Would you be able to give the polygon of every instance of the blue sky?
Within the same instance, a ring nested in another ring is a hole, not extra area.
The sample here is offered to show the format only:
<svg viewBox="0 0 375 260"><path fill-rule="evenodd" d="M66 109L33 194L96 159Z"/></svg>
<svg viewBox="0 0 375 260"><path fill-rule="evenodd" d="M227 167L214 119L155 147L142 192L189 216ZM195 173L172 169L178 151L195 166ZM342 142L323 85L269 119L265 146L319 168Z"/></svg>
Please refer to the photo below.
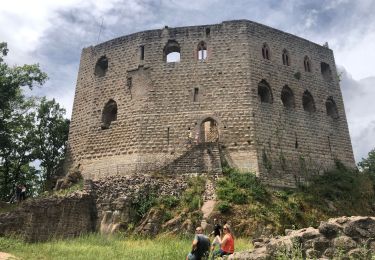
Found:
<svg viewBox="0 0 375 260"><path fill-rule="evenodd" d="M265 0L261 1L247 0L205 0L191 0L187 1L179 0L82 0L13 0L4 2L0 7L0 41L7 41L10 51L7 62L12 64L37 63L48 73L50 79L44 87L32 91L37 95L46 95L50 98L54 97L67 109L67 113L70 118L81 48L137 31L163 28L166 24L170 27L219 23L226 20L246 19L261 23L304 38L319 44L327 42L334 53L338 69L342 76L341 86L355 157L357 161L366 156L369 151L375 147L375 67L372 63L375 59L375 1L371 0ZM100 25L103 21L103 27L99 38Z"/></svg>

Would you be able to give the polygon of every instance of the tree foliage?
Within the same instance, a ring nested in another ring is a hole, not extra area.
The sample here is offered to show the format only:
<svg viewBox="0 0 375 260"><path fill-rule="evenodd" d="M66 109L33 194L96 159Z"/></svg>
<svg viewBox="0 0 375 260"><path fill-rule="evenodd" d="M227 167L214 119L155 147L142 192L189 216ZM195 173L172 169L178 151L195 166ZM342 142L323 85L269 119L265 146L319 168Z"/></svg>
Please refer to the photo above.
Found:
<svg viewBox="0 0 375 260"><path fill-rule="evenodd" d="M369 173L375 174L375 148L368 153L368 157L367 158L363 158L361 162L358 163L359 168L363 171L365 171Z"/></svg>
<svg viewBox="0 0 375 260"><path fill-rule="evenodd" d="M65 109L59 107L61 106L53 100L48 100L44 97L41 101L37 110L36 130L37 134L37 157L41 162L40 164L43 170L43 178L48 182L50 181L52 176L58 169L60 161L62 160L65 153L65 148L69 130L69 120L64 117L65 113Z"/></svg>
<svg viewBox="0 0 375 260"><path fill-rule="evenodd" d="M48 101L44 98L40 99L27 96L23 93L25 88L33 89L34 87L43 85L47 79L47 74L41 71L38 64L31 65L15 66L12 67L5 63L4 59L8 52L7 43L0 43L0 200L9 197L15 184L22 183L27 184L29 192L30 191L51 175L55 168L49 165L61 159L67 137L67 130L69 123L63 116L65 112L54 100ZM36 161L40 161L42 167L40 172L34 165Z"/></svg>

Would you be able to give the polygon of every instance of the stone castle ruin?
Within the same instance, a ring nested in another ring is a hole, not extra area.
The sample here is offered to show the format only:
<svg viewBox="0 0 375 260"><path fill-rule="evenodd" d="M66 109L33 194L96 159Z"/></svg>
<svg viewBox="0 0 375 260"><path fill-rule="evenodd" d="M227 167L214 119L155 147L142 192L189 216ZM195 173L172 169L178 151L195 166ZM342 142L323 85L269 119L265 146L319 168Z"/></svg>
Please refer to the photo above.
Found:
<svg viewBox="0 0 375 260"><path fill-rule="evenodd" d="M211 25L171 28L138 32L83 49L81 57L69 136L68 155L65 164L65 172L79 166L85 179L95 179L115 175L155 172L169 174L198 173L220 173L224 161L231 166L242 170L255 172L265 183L275 186L292 187L306 179L311 172L320 173L332 167L337 160L351 167L355 165L338 77L332 50L293 35L248 20L237 20Z"/></svg>

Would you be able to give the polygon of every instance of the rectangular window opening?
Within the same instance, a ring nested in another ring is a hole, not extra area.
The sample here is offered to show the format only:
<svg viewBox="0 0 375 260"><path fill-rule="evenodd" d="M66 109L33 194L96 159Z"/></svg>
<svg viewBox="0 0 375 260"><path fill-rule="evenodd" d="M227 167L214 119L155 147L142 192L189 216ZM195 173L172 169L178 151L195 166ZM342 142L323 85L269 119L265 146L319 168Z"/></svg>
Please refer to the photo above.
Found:
<svg viewBox="0 0 375 260"><path fill-rule="evenodd" d="M167 131L167 143L169 146L170 142L170 129L168 126Z"/></svg>
<svg viewBox="0 0 375 260"><path fill-rule="evenodd" d="M130 95L130 99L132 99L132 77L128 77L127 79L127 83L126 84Z"/></svg>
<svg viewBox="0 0 375 260"><path fill-rule="evenodd" d="M194 91L193 102L198 102L199 88L194 88Z"/></svg>
<svg viewBox="0 0 375 260"><path fill-rule="evenodd" d="M140 59L143 60L144 60L144 51L145 49L143 45L141 46L140 47Z"/></svg>

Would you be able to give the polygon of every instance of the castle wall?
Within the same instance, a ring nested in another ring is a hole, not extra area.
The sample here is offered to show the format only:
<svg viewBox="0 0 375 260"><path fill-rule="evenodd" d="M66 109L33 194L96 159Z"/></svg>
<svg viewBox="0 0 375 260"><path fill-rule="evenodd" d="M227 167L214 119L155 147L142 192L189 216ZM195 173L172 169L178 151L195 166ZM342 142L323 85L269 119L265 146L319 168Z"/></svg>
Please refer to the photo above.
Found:
<svg viewBox="0 0 375 260"><path fill-rule="evenodd" d="M270 184L280 186L295 186L296 182L303 182L307 173L315 172L317 174L331 168L337 159L350 167L355 166L342 97L339 85L339 80L332 51L329 49L285 33L269 28L254 24L249 27L249 36L251 40L250 55L252 75L251 82L253 94L251 99L258 100L254 111L256 120L256 139L258 151L258 160L262 179ZM257 91L258 82L265 79L271 87L273 98L273 103L264 103L260 102ZM281 90L286 85L293 91L295 100L295 107L291 109L284 107L281 97ZM302 98L303 94L307 89L311 93L315 102L316 111L311 113L304 110ZM325 103L328 97L333 97L336 104L339 118L334 119L327 115ZM321 62L329 64L332 76L325 80L321 71ZM264 59L260 48L265 41L271 50L270 60ZM289 51L290 66L283 65L282 53L284 49ZM304 59L306 55L310 58L311 72L306 72L304 66ZM300 78L295 74L300 73Z"/></svg>
<svg viewBox="0 0 375 260"><path fill-rule="evenodd" d="M354 164L349 135L332 51L326 48L289 34L249 21L230 21L215 25L184 27L140 32L109 41L83 50L78 78L69 139L70 159L66 161L68 166L80 164L85 178L96 178L114 174L125 174L137 172L162 171L166 165L171 165L180 158L189 158L196 149L195 136L200 133L201 125L207 119L214 120L217 125L220 150L231 165L240 169L257 172L265 181L275 185L290 186L302 168L296 166L304 162L304 167L310 167L309 162L319 162L314 167L329 168L336 157L349 165ZM117 104L117 120L112 122L107 130L102 127L102 114L106 103L113 99ZM180 48L180 62L166 63L164 56L165 47L169 40L177 42ZM294 91L296 108L289 110L285 109L280 99L280 91L286 84ZM266 80L271 88L274 101L270 104L260 102L257 89L260 80ZM317 112L310 114L302 109L302 94L308 88L315 100ZM333 119L325 114L325 101L328 96L333 96L339 112L339 119ZM108 59L108 69L103 77L94 75L95 64L103 55ZM333 76L331 81L323 79L320 72L321 61L329 64ZM205 61L198 60L198 45L202 40L206 43L208 57ZM271 60L263 60L261 48L265 41L270 48ZM288 49L291 62L290 66L283 65L281 58L283 48ZM303 59L306 54L311 58L312 72L304 72ZM187 160L179 160L179 171L184 171L181 163L186 161L186 172L198 167L192 167ZM296 71L301 73L300 80L295 77ZM144 49L144 59L142 59L141 45ZM287 170L292 175L286 176Z"/></svg>

